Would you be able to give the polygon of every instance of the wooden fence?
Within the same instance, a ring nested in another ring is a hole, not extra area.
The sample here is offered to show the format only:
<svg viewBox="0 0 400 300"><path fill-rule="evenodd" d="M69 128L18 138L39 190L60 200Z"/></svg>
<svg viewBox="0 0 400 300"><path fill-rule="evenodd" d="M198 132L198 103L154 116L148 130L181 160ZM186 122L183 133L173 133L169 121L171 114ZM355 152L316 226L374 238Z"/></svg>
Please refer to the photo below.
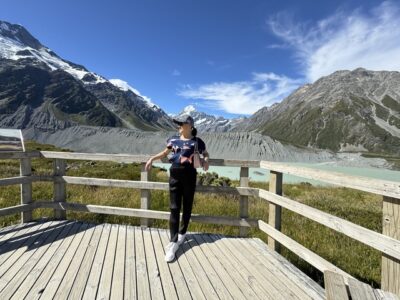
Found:
<svg viewBox="0 0 400 300"><path fill-rule="evenodd" d="M197 186L196 191L202 193L219 193L239 195L239 216L211 216L192 214L192 222L239 226L241 236L246 236L249 227L255 227L268 234L268 246L278 252L281 245L290 250L322 272L329 270L337 272L348 278L352 276L284 234L280 231L282 208L289 210L343 234L382 252L382 271L381 289L400 295L400 182L382 180L293 166L287 164L267 161L253 161L218 159L210 159L210 165L219 166L233 166L240 167L240 187ZM0 209L0 216L21 213L21 222L28 222L32 220L32 211L37 208L53 208L55 219L65 219L67 210L136 217L140 217L142 226L151 226L151 219L169 219L169 212L151 210L151 190L169 190L168 182L149 182L149 175L143 167L150 156L141 155L80 153L37 151L30 152L0 152L0 159L20 159L20 176L11 178L0 179L0 186L21 184L21 204L14 206ZM382 195L383 199L383 232L379 233L285 197L282 194L283 174L290 174L309 179L317 180L332 184ZM141 208L125 208L66 202L66 184L128 188L141 189ZM82 160L107 161L142 164L140 181L76 177L66 176L66 160ZM268 223L258 219L250 218L248 210L248 196L258 197L265 200L269 206ZM52 201L32 201L32 182L49 181L54 183L54 192ZM262 168L270 171L269 190L249 187L249 168ZM53 159L54 175L48 176L31 175L31 158Z"/></svg>

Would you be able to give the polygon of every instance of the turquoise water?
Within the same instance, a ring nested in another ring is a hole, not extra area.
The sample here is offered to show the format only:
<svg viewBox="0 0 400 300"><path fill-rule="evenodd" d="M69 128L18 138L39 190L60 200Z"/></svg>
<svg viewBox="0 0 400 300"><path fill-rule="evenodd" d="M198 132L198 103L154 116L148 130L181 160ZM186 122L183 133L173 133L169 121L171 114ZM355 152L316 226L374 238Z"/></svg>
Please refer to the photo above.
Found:
<svg viewBox="0 0 400 300"><path fill-rule="evenodd" d="M301 166L316 169L337 172L343 173L349 175L363 176L373 178L400 182L400 171L396 171L379 168L368 168L346 167L323 163L284 163L293 166ZM210 166L208 172L215 172L220 176L224 176L234 180L239 180L240 167ZM249 176L251 181L269 181L269 170L258 168L249 168ZM327 183L291 175L284 174L283 179L284 183L293 183L308 182L314 185L329 185ZM167 172L171 164L165 163L153 163L154 166L166 168ZM198 169L198 173L205 171L201 169Z"/></svg>

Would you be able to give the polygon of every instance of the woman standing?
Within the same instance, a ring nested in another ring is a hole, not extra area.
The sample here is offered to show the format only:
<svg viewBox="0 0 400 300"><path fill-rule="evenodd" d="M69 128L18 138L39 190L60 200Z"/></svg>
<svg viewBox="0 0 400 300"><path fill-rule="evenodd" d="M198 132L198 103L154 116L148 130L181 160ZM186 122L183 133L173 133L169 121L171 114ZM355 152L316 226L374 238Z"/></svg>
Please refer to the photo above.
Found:
<svg viewBox="0 0 400 300"><path fill-rule="evenodd" d="M170 200L170 211L171 211L169 223L170 227L170 243L167 245L165 259L167 262L171 262L175 257L175 253L184 240L188 227L191 215L196 185L197 171L193 164L195 147L197 147L198 152L203 155L204 159L203 164L203 169L207 172L209 155L206 150L206 146L203 140L197 137L197 131L194 127L194 119L189 115L184 121L173 119L174 123L179 124L179 135L168 138L166 148L161 152L153 156L147 161L145 169L149 171L154 160L162 158L168 155L172 150L173 154L169 161L171 162L169 182ZM179 220L182 203L183 203L182 225L179 228Z"/></svg>

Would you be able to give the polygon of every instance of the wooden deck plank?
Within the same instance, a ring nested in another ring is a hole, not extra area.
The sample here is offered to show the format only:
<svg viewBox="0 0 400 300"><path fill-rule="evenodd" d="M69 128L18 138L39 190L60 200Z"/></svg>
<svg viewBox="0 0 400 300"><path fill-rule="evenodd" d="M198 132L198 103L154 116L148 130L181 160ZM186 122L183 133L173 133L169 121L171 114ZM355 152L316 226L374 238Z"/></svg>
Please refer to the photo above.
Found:
<svg viewBox="0 0 400 300"><path fill-rule="evenodd" d="M0 277L0 288L3 281L2 299L37 299L41 298L74 299L193 299L324 299L324 290L308 277L278 254L268 251L267 245L254 238L239 238L220 235L188 232L186 239L177 252L177 259L170 263L164 262L165 247L169 242L168 230L156 228L145 228L114 224L91 224L83 222L62 220L63 221L48 221L27 226L4 228L4 236L8 234L12 243L4 243L12 253L7 252L4 264L9 268L5 271L0 268L8 282ZM2 250L6 248L0 247L0 262ZM366 298L360 292L361 298Z"/></svg>
<svg viewBox="0 0 400 300"><path fill-rule="evenodd" d="M3 236L13 232L17 232L22 229L22 228L27 227L33 224L35 225L38 223L36 222L30 222L26 223L23 223L15 224L8 226L0 228L0 241L4 240L3 239Z"/></svg>
<svg viewBox="0 0 400 300"><path fill-rule="evenodd" d="M396 295L392 293L384 291L379 289L375 289L374 292L375 295L378 300L399 300L400 298Z"/></svg>
<svg viewBox="0 0 400 300"><path fill-rule="evenodd" d="M376 298L372 287L355 279L351 278L350 277L348 281L349 289L352 300L376 300Z"/></svg>
<svg viewBox="0 0 400 300"><path fill-rule="evenodd" d="M214 242L207 234L200 235L200 237L207 246L210 254L215 256L215 258L221 262L221 264L226 271L245 296L245 299L263 299L266 297L258 297L247 277L242 273L240 268L238 268L238 262L231 262L229 257L222 251L220 249Z"/></svg>
<svg viewBox="0 0 400 300"><path fill-rule="evenodd" d="M110 299L124 299L124 281L125 265L126 243L126 225L120 224L118 230L119 228L118 236L116 253L112 283L112 286Z"/></svg>
<svg viewBox="0 0 400 300"><path fill-rule="evenodd" d="M275 264L270 261L271 257L267 257L261 254L257 249L252 247L249 242L249 239L241 239L235 238L235 244L242 253L248 253L248 261L255 266L258 267L259 271L263 274L265 278L271 277L278 278L281 283L288 289L301 299L315 299L317 295L311 296L302 286L298 284L298 281L294 281L284 272L283 272L281 268L277 268Z"/></svg>
<svg viewBox="0 0 400 300"><path fill-rule="evenodd" d="M272 265L266 265L257 258L257 253L251 247L249 248L242 244L242 241L236 238L230 237L225 237L218 235L222 241L230 245L231 251L236 252L237 257L240 259L245 260L249 270L259 279L261 279L261 283L266 281L271 283L280 295L287 299L312 299L305 292L296 285L287 277Z"/></svg>
<svg viewBox="0 0 400 300"><path fill-rule="evenodd" d="M205 295L199 285L199 284L187 259L183 252L181 247L179 247L176 253L176 258L168 264L175 264L178 262L181 269L182 273L189 288L189 292L191 293L192 298L197 299L206 299ZM167 246L170 240L167 231L160 231L160 235L163 236L165 242L165 246Z"/></svg>
<svg viewBox="0 0 400 300"><path fill-rule="evenodd" d="M94 224L90 224L86 230L87 232L82 240L80 245L75 254L71 263L66 270L65 274L54 296L55 298L60 299L67 299L70 292L73 284L86 252L89 246L94 233L97 226Z"/></svg>
<svg viewBox="0 0 400 300"><path fill-rule="evenodd" d="M31 245L38 241L39 241L47 236L48 232L45 231L51 224L51 222L47 223L44 223L40 230L44 230L44 231L40 231L29 236L24 239L24 243L3 263L0 269L0 292L4 286L8 283L4 276L6 275L10 276L10 274L15 274L23 265L26 262L36 249L37 248Z"/></svg>
<svg viewBox="0 0 400 300"><path fill-rule="evenodd" d="M175 286L176 292L181 299L192 299L192 296L189 290L188 283L187 285L186 279L183 274L179 261L175 261L177 262L167 263L167 264ZM162 229L158 229L157 231L160 242L162 249L161 256L162 254L162 260L165 264L165 249L169 241L169 236L167 230Z"/></svg>
<svg viewBox="0 0 400 300"><path fill-rule="evenodd" d="M63 239L62 243L59 247L55 253L51 258L42 272L31 287L23 285L23 287L19 289L17 294L14 295L21 297L19 299L27 298L25 299L38 299L45 288L53 273L57 267L59 263L64 256L67 250L69 245L76 236L76 234L81 226L84 225L80 222L74 222L73 228L72 228L67 237Z"/></svg>
<svg viewBox="0 0 400 300"><path fill-rule="evenodd" d="M325 271L324 274L325 291L326 291L327 300L347 300L349 299L346 286L344 280L343 276L334 272L330 271Z"/></svg>
<svg viewBox="0 0 400 300"><path fill-rule="evenodd" d="M43 224L41 223L34 226L21 228L21 230L17 232L13 232L9 234L5 235L8 236L8 237L1 246L0 251L0 268L4 262L16 251L23 246L23 245L26 241L27 237L30 236L30 233L33 233L40 228ZM6 268L7 267L3 266L2 269Z"/></svg>
<svg viewBox="0 0 400 300"><path fill-rule="evenodd" d="M219 298L218 294L213 286L210 281L209 274L206 273L198 259L195 255L188 241L185 241L180 247L187 259L200 286L207 299L214 299Z"/></svg>
<svg viewBox="0 0 400 300"><path fill-rule="evenodd" d="M255 267L251 265L248 261L247 255L237 250L236 247L232 247L230 243L228 243L228 237L213 234L209 236L214 240L214 242L221 247L225 253L229 253L233 259L235 259L242 266L241 270L243 274L248 274L248 280L252 283L259 296L263 296L268 299L281 299L281 300L293 298L294 299L298 298L293 294L289 294L283 287L282 289L282 284L278 282L271 276L269 280L265 280L263 276Z"/></svg>
<svg viewBox="0 0 400 300"><path fill-rule="evenodd" d="M79 230L72 242L69 246L65 254L62 259L59 263L56 269L53 273L45 288L42 290L40 290L41 294L40 296L44 299L52 299L64 277L71 263L75 259L75 255L79 247L84 247L84 241L83 239L89 235L89 231L87 229L91 226L87 223L83 223Z"/></svg>
<svg viewBox="0 0 400 300"><path fill-rule="evenodd" d="M86 250L86 252L81 263L78 271L76 275L68 298L73 299L82 299L85 290L89 272L90 272L93 262L95 254L99 244L100 238L102 234L103 226L102 224L99 224L94 227L94 231L92 237Z"/></svg>
<svg viewBox="0 0 400 300"><path fill-rule="evenodd" d="M233 280L230 275L226 270L221 263L221 261L214 256L209 249L207 243L202 239L200 234L193 234L192 236L201 250L203 254L207 259L217 275L223 283L226 289L228 289L229 294L235 299L241 299L245 297L245 296L241 291L237 285Z"/></svg>
<svg viewBox="0 0 400 300"><path fill-rule="evenodd" d="M103 228L99 243L96 252L88 278L82 299L92 299L96 298L99 283L101 275L109 238L111 230L111 224L106 223L103 224Z"/></svg>
<svg viewBox="0 0 400 300"><path fill-rule="evenodd" d="M60 222L58 227L50 230L49 234L43 241L36 244L35 246L37 247L34 252L17 273L12 275L12 277L9 277L9 282L7 286L2 290L0 294L0 298L5 299L10 299L14 293L18 290L29 274L40 274L45 266L49 261L55 250L58 248L59 244L62 240L68 233L73 224L72 222ZM31 284L28 280L27 285ZM3 277L6 278L7 274Z"/></svg>
<svg viewBox="0 0 400 300"><path fill-rule="evenodd" d="M104 260L99 284L96 298L101 299L109 299L111 293L112 285L112 278L114 266L116 246L117 246L118 230L118 224L112 224L111 229L110 236L108 241L106 254Z"/></svg>
<svg viewBox="0 0 400 300"><path fill-rule="evenodd" d="M126 249L125 270L125 274L124 295L125 299L137 299L136 273L136 266L135 259L136 261L135 246L135 231L133 226L127 226L126 241Z"/></svg>
<svg viewBox="0 0 400 300"><path fill-rule="evenodd" d="M267 257L270 262L274 263L277 268L281 268L284 273L293 281L299 282L299 285L306 289L315 299L325 299L325 290L313 280L296 267L285 258L278 253L271 251L269 247L261 239L257 238L253 238L246 240L247 244L256 248L262 255L262 256Z"/></svg>
<svg viewBox="0 0 400 300"><path fill-rule="evenodd" d="M213 287L216 293L220 299L233 299L229 291L221 279L215 271L213 267L207 257L203 252L199 245L196 241L194 237L195 234L187 234L186 239L184 242L186 245L186 243L190 246L190 250L186 253L192 253L192 255L199 263L203 269L208 278L210 283Z"/></svg>
<svg viewBox="0 0 400 300"><path fill-rule="evenodd" d="M142 232L143 236L145 251L146 256L147 268L149 279L151 294L151 299L165 299L164 295L163 288L161 283L160 272L156 259L154 250L154 246L151 237L151 233L149 228L142 228Z"/></svg>
<svg viewBox="0 0 400 300"><path fill-rule="evenodd" d="M136 267L137 275L136 273L137 285L137 291L139 299L151 299L151 295L150 286L147 267L146 260L144 244L142 230L140 227L135 227L135 240L136 262Z"/></svg>
<svg viewBox="0 0 400 300"><path fill-rule="evenodd" d="M157 228L150 228L150 230L153 246L154 244L154 250L157 263L159 269L161 282L165 298L169 300L172 299L177 299L178 295L176 291L175 286L168 264L164 261L165 253L163 250L163 246L161 242Z"/></svg>

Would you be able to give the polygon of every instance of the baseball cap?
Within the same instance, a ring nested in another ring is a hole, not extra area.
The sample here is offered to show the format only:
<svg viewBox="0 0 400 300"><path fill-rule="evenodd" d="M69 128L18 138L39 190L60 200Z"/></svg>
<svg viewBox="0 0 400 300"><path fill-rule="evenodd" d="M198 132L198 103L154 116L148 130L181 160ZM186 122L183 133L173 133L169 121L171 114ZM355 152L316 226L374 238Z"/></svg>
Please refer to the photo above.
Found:
<svg viewBox="0 0 400 300"><path fill-rule="evenodd" d="M191 125L193 128L194 124L194 120L191 116L187 116L186 119L182 120L173 119L173 122L179 125L181 125L185 123Z"/></svg>

